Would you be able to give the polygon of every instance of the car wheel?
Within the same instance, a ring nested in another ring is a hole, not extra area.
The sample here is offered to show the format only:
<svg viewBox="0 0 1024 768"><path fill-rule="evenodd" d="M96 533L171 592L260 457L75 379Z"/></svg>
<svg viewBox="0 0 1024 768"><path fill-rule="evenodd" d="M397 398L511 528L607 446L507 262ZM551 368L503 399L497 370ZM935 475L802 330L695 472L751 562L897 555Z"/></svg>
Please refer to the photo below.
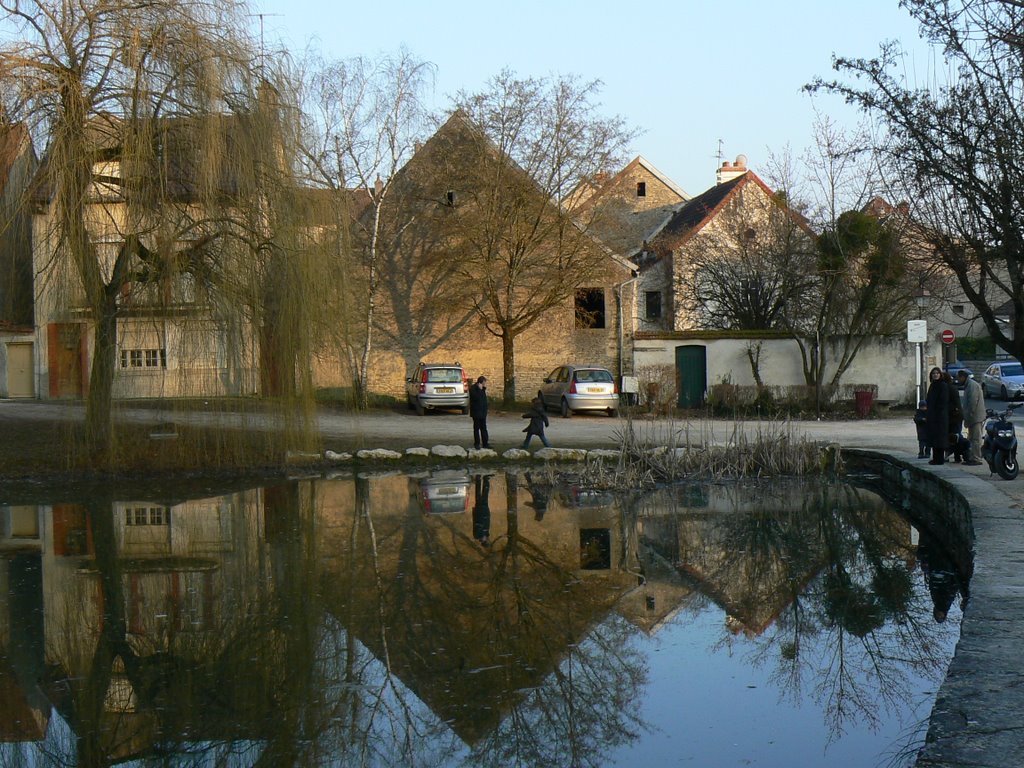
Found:
<svg viewBox="0 0 1024 768"><path fill-rule="evenodd" d="M461 407L461 414L466 416L469 412L469 410L468 406L466 407Z"/></svg>
<svg viewBox="0 0 1024 768"><path fill-rule="evenodd" d="M571 410L569 407L567 400L563 399L561 402L561 414L563 418L569 418L571 415Z"/></svg>
<svg viewBox="0 0 1024 768"><path fill-rule="evenodd" d="M417 415L422 416L425 414L425 409L421 402L417 399L414 403L414 407Z"/></svg>
<svg viewBox="0 0 1024 768"><path fill-rule="evenodd" d="M407 406L409 410L413 410L415 406L413 401L407 394Z"/></svg>
<svg viewBox="0 0 1024 768"><path fill-rule="evenodd" d="M617 410L614 408L609 408L608 410L608 414L609 416L614 418L617 414Z"/></svg>
<svg viewBox="0 0 1024 768"><path fill-rule="evenodd" d="M1008 393L1005 386L1002 386L1000 391L1001 399L1004 401L1008 401L1009 399Z"/></svg>

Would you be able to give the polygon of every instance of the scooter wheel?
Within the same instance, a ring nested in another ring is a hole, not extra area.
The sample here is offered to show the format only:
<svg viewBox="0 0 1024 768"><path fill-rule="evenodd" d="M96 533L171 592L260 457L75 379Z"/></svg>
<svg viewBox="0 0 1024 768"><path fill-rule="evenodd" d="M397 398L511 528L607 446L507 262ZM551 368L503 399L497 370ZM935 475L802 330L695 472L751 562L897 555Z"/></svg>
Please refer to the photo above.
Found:
<svg viewBox="0 0 1024 768"><path fill-rule="evenodd" d="M996 471L1003 480L1012 480L1016 478L1019 472L1019 467L1015 455L1007 451L998 451L995 456Z"/></svg>

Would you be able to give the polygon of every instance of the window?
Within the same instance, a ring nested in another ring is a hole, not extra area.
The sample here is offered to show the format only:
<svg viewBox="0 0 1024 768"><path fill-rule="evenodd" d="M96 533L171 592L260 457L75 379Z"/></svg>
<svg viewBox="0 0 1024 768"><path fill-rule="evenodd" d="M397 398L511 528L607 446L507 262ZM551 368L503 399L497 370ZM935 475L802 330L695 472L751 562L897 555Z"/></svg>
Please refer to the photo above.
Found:
<svg viewBox="0 0 1024 768"><path fill-rule="evenodd" d="M455 202L455 192L452 190L448 190L446 193L446 205L450 207L454 206Z"/></svg>
<svg viewBox="0 0 1024 768"><path fill-rule="evenodd" d="M163 347L158 349L120 349L120 368L166 368L166 351Z"/></svg>
<svg viewBox="0 0 1024 768"><path fill-rule="evenodd" d="M648 320L659 320L662 316L662 312L661 295L660 291L645 291L645 318Z"/></svg>
<svg viewBox="0 0 1024 768"><path fill-rule="evenodd" d="M165 526L170 524L170 509L163 507L129 507L125 509L125 524L129 526Z"/></svg>
<svg viewBox="0 0 1024 768"><path fill-rule="evenodd" d="M577 290L575 302L575 324L577 328L588 329L596 329L605 328L605 304L603 288L583 288Z"/></svg>
<svg viewBox="0 0 1024 768"><path fill-rule="evenodd" d="M637 183L637 197L646 197L646 182L641 181Z"/></svg>

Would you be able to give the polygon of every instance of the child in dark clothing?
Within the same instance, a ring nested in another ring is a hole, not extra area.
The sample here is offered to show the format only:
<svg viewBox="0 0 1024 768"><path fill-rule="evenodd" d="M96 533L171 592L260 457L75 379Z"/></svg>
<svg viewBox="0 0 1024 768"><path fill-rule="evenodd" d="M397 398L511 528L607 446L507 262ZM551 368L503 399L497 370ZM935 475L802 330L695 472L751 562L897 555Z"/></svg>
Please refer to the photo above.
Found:
<svg viewBox="0 0 1024 768"><path fill-rule="evenodd" d="M918 459L929 458L930 454L930 443L926 425L927 411L927 402L921 399L915 412L914 417L919 448Z"/></svg>
<svg viewBox="0 0 1024 768"><path fill-rule="evenodd" d="M544 427L550 425L544 410L543 402L540 392L538 392L538 397L533 399L530 408L521 418L531 419L524 431L526 435L522 448L527 449L533 435L537 435L545 447L551 447L544 433Z"/></svg>

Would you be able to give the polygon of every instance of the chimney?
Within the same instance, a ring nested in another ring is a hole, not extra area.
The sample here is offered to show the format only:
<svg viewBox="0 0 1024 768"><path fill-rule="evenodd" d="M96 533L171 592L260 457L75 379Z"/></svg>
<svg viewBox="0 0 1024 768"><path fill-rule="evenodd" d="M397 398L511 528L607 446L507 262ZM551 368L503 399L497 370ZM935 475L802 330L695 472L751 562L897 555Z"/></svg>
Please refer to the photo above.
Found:
<svg viewBox="0 0 1024 768"><path fill-rule="evenodd" d="M375 181L374 186L375 195L378 196L383 192L384 187L384 183L380 176L378 175Z"/></svg>
<svg viewBox="0 0 1024 768"><path fill-rule="evenodd" d="M721 185L747 173L747 157L740 153L733 164L727 161L723 162L721 167L716 171L716 183Z"/></svg>

